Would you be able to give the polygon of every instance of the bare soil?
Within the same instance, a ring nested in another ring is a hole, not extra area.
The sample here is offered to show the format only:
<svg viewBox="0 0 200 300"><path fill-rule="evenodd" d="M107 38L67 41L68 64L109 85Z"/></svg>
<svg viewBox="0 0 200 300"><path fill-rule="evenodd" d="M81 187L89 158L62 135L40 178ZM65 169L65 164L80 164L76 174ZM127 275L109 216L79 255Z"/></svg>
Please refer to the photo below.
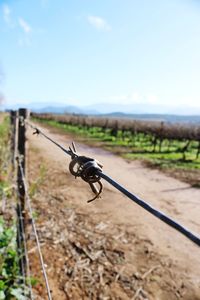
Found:
<svg viewBox="0 0 200 300"><path fill-rule="evenodd" d="M28 136L28 176L41 244L52 293L53 299L128 299L173 300L177 299L194 300L200 300L200 272L199 259L200 249L186 238L139 207L102 180L104 191L101 198L89 204L86 203L92 196L88 184L78 179L73 178L68 169L70 158L59 149L41 136L33 136L31 129ZM80 154L96 158L104 165L104 171L131 191L142 198L155 207L161 210L192 230L196 232L200 232L200 190L191 187L187 184L166 175L157 170L147 168L138 161L129 162L104 150L97 148L91 148L81 142L77 147ZM29 241L29 252L31 256L31 267L33 275L39 279L39 283L36 287L37 299L47 299L36 248L33 237L30 230ZM51 133L47 128L43 130L67 148L71 141L67 135Z"/></svg>

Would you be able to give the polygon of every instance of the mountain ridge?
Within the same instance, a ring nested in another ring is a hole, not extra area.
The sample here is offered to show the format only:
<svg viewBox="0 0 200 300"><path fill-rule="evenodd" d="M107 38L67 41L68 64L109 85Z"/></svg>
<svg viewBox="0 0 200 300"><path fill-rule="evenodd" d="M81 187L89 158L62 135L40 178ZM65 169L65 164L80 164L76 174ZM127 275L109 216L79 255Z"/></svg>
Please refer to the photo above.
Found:
<svg viewBox="0 0 200 300"><path fill-rule="evenodd" d="M200 123L200 113L198 110L192 111L193 113L191 115L189 110L184 109L184 110L179 109L179 114L171 112L169 112L165 109L163 113L160 112L161 108L154 111L152 105L150 110L148 106L144 109L137 109L137 106L120 104L121 105L105 104L101 103L94 105L83 106L69 105L64 105L61 103L52 104L39 102L37 103L30 103L27 105L22 104L9 105L5 105L1 107L6 110L12 109L15 110L21 107L25 107L30 110L34 112L39 113L72 114L81 114L99 116L109 117L128 118L134 119L155 120L171 122L183 122ZM180 113L186 111L188 113Z"/></svg>

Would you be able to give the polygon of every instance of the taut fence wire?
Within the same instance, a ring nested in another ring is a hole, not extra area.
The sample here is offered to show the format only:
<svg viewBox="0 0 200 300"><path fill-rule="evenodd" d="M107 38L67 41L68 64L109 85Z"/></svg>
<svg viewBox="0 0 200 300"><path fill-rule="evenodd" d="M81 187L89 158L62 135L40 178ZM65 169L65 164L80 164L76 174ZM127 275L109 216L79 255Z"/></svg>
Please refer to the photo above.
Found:
<svg viewBox="0 0 200 300"><path fill-rule="evenodd" d="M31 200L28 193L28 185L26 180L25 177L22 165L20 159L18 159L18 163L20 170L22 178L24 184L25 192L25 196L29 214L31 221L32 226L35 238L37 248L41 266L42 271L44 278L46 288L48 299L48 300L52 300L51 292L48 278L47 274L43 257L41 249L41 245L39 239L38 232L34 218L33 214L34 215L31 203ZM30 293L33 298L32 288L30 288ZM27 255L26 260L28 256L27 254L27 250L26 248L25 254Z"/></svg>
<svg viewBox="0 0 200 300"><path fill-rule="evenodd" d="M23 279L23 283L25 291L25 295L26 293L26 286L28 283L29 296L31 300L33 300L35 299L33 293L31 281L30 261L29 258L28 254L28 250L26 236L24 221L23 217L23 213L21 207L21 205L19 201L19 196L17 191L18 199L17 207L18 221L18 226L17 230L21 233L17 235L19 236L18 237L19 251L20 249L21 253L23 248L24 252L19 254L25 259L25 263L24 265L22 258L20 261L20 267L22 271ZM28 270L25 270L25 264L27 268L26 269ZM22 245L23 242L23 247Z"/></svg>
<svg viewBox="0 0 200 300"><path fill-rule="evenodd" d="M56 141L52 138L47 135L40 129L27 121L24 122L34 130L33 134L41 135L48 140L58 147L64 152L71 157L71 161L69 165L69 169L72 175L76 177L80 177L89 184L91 188L95 195L95 197L87 202L92 201L99 197L101 193L103 188L102 184L100 180L103 179L140 206L153 215L168 225L184 235L187 238L193 242L198 246L200 246L200 236L192 232L188 229L171 218L166 215L162 212L156 209L143 200L139 198L128 190L102 171L102 165L97 161L95 159L83 156L77 154L75 145L76 144L72 143L72 148L70 145L68 150L66 149ZM96 184L100 185L98 190Z"/></svg>

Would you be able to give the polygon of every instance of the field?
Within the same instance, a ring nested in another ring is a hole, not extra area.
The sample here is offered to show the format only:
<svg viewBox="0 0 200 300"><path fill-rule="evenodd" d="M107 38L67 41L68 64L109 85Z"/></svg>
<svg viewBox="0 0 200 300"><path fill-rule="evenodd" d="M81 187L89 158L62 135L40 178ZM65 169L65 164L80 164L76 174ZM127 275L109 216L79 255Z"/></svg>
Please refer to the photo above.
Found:
<svg viewBox="0 0 200 300"><path fill-rule="evenodd" d="M90 145L99 146L118 154L126 159L133 160L138 159L143 161L146 165L163 170L169 174L188 182L193 186L198 187L200 186L200 125L189 125L179 124L171 125L158 122L145 122L135 121L135 123L130 121L114 119L109 120L100 118L94 119L84 117L44 115L38 115L36 119L43 123L71 134L81 141L82 140Z"/></svg>

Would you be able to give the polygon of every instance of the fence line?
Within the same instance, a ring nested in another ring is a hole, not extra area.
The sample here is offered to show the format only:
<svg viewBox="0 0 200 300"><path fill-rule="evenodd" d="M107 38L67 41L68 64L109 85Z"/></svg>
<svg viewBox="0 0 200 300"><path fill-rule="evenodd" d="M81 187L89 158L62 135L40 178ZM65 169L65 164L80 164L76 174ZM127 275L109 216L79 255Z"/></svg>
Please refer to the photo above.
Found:
<svg viewBox="0 0 200 300"><path fill-rule="evenodd" d="M17 204L16 208L17 218L17 240L19 260L20 278L22 286L24 290L24 295L29 297L29 299L34 300L35 298L32 287L31 278L30 262L28 253L28 249L26 235L26 205L27 205L35 239L40 261L41 267L43 273L48 299L48 300L52 300L52 298L47 275L41 250L41 247L36 226L33 215L33 212L31 204L31 200L28 193L28 185L25 177L26 155L26 126L25 122L29 112L25 109L19 109L19 112L11 111L10 115L11 117L11 146L12 158L11 156L12 172L15 178L17 174L16 182L17 180L17 184L15 187L17 198Z"/></svg>
<svg viewBox="0 0 200 300"><path fill-rule="evenodd" d="M16 139L16 135L18 138L17 143L13 142L12 149L15 153L18 148L17 169L17 180L18 186L17 193L18 197L17 210L19 232L18 239L18 244L21 250L22 260L20 257L20 266L25 287L27 277L26 276L26 272L28 273L29 281L28 285L31 299L34 299L30 277L31 273L26 241L25 214L25 202L27 205L35 238L35 239L45 283L48 300L52 300L51 292L40 244L37 227L33 215L33 211L28 191L28 185L25 174L25 146L26 136L25 138L26 125L34 130L33 134L41 135L56 146L66 154L71 157L71 161L69 165L69 170L72 175L80 178L87 182L95 195L95 197L87 202L92 201L99 197L103 189L101 179L103 179L130 199L150 213L182 234L197 245L200 246L200 236L191 232L191 231L180 224L160 211L151 206L143 200L139 198L102 171L102 165L97 161L95 159L78 154L74 143L66 149L51 137L47 135L40 129L31 123L27 121L26 117L27 115L27 110L23 109L19 109L19 116L17 114L12 114L12 121L13 126L16 126L16 119L18 122L18 132L14 127L12 139Z"/></svg>
<svg viewBox="0 0 200 300"><path fill-rule="evenodd" d="M32 207L31 202L31 200L28 193L28 185L25 178L23 168L20 159L18 159L18 164L21 174L24 185L25 191L25 197L29 212L33 230L35 237L37 248L40 260L41 267L42 269L46 287L48 299L51 300L52 300L51 292L49 284L49 282L46 271L43 257L41 249L41 246L38 235L38 232L35 221L34 220Z"/></svg>
<svg viewBox="0 0 200 300"><path fill-rule="evenodd" d="M17 209L19 214L18 217L18 230L21 232L22 242L20 238L19 241L19 243L23 242L23 247L20 243L20 248L21 250L24 249L24 253L21 253L22 256L25 256L25 260L26 262L25 266L27 267L27 277L26 275L26 271L24 267L23 260L20 260L21 264L21 267L23 271L23 278L24 288L26 288L26 278L28 282L29 291L31 300L34 300L34 298L31 281L30 260L29 262L28 249L26 239L25 226L23 220L23 216L20 204L18 200ZM19 196L17 191L18 198L19 200ZM18 235L18 239L19 237L21 235Z"/></svg>

